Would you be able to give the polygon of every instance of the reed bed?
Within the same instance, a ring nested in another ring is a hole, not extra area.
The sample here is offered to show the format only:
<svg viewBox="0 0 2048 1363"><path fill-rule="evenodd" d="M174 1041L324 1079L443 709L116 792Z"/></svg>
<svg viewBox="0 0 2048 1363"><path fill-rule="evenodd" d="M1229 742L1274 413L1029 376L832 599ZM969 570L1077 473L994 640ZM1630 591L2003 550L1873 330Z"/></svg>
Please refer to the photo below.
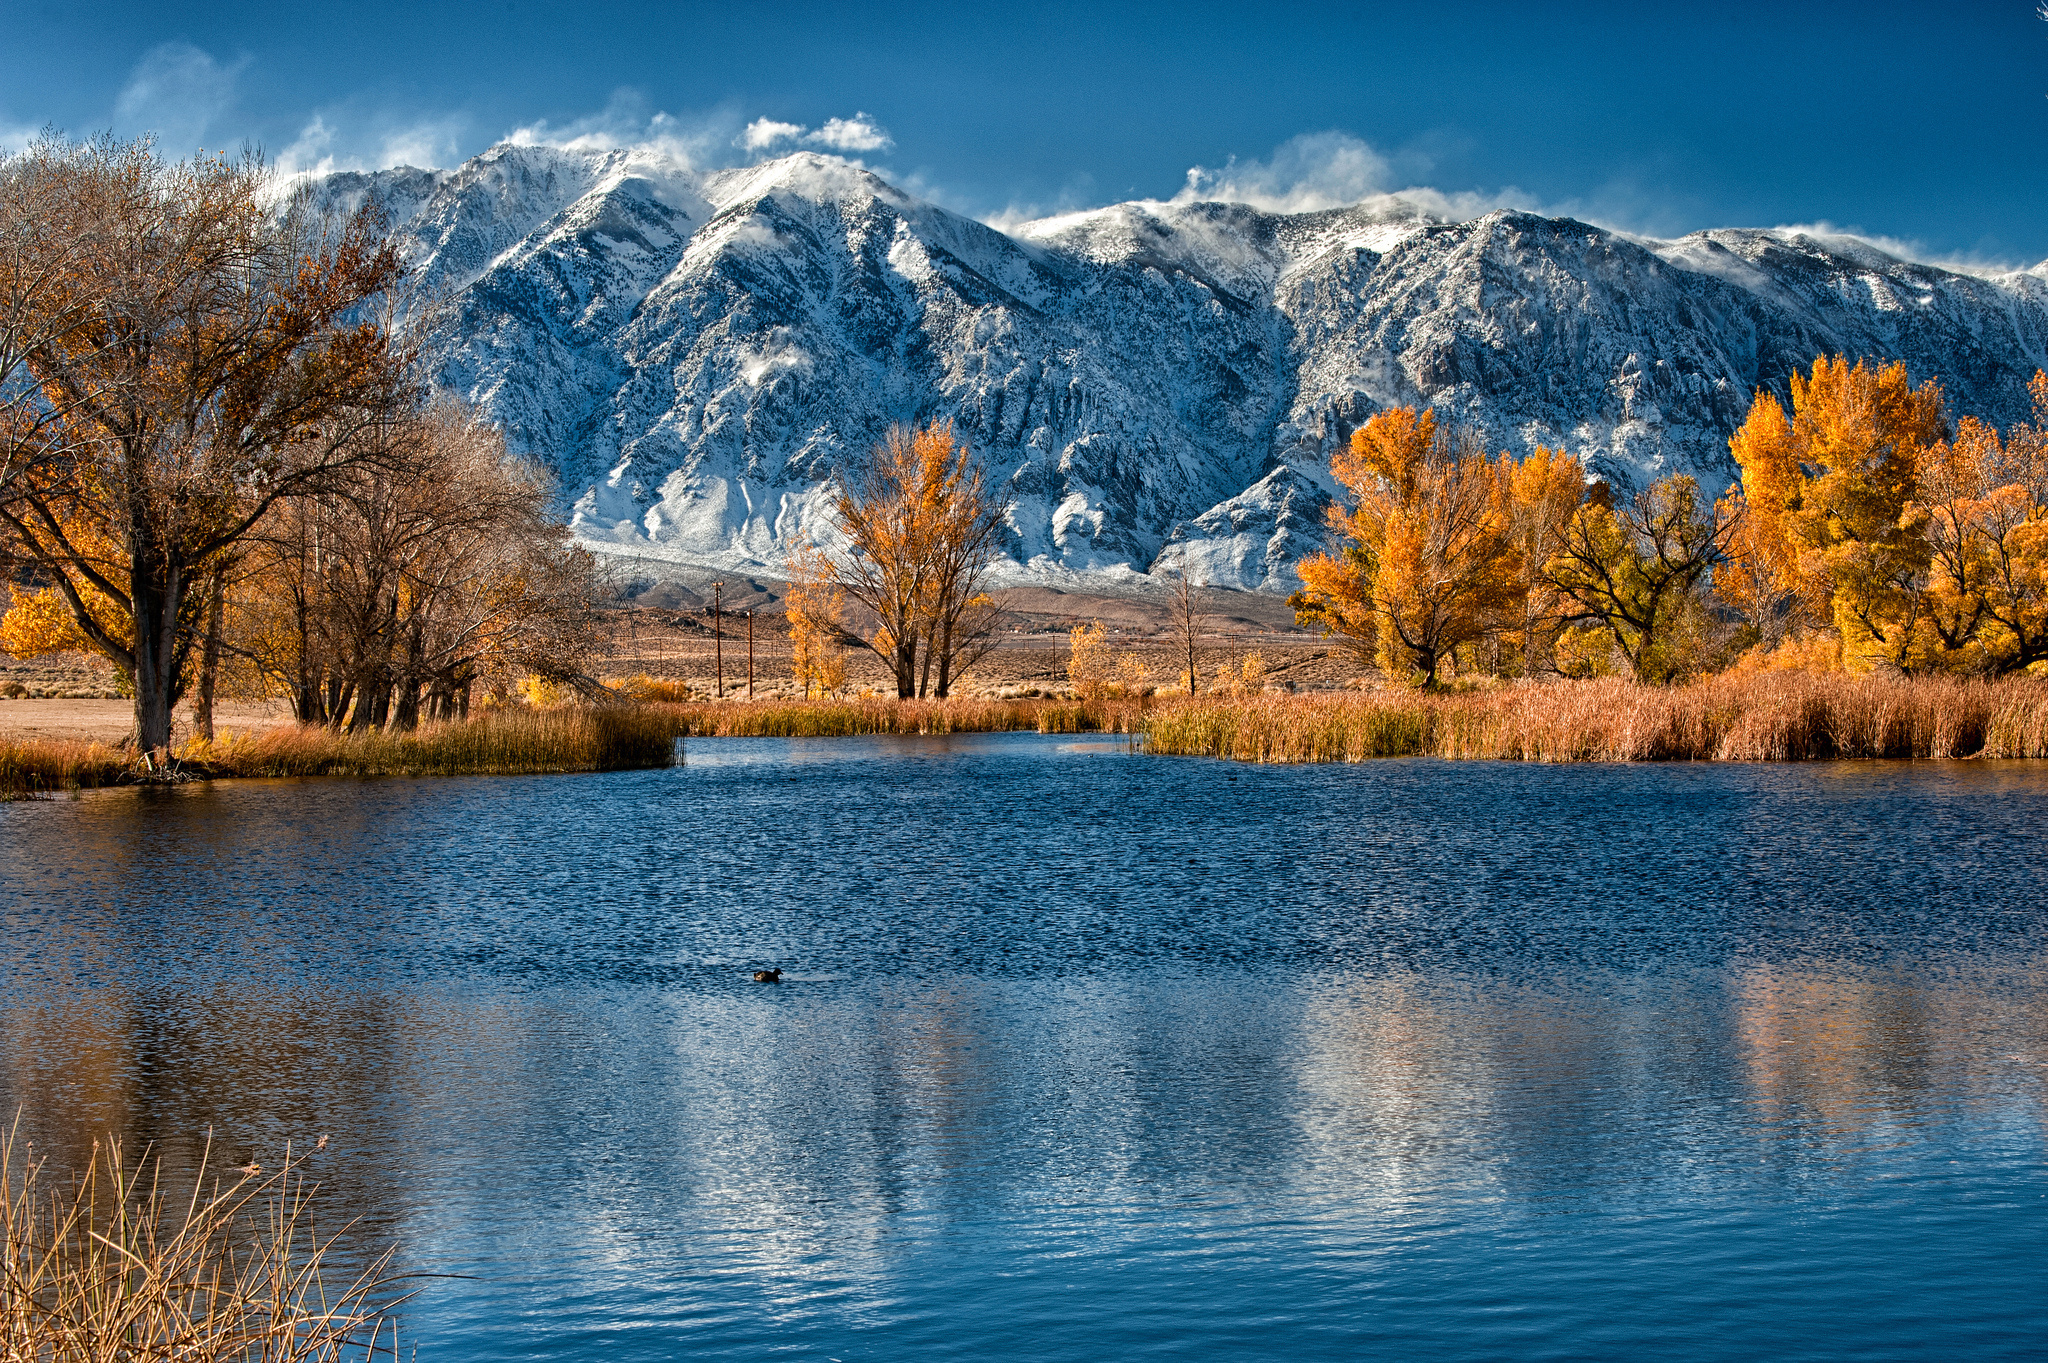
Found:
<svg viewBox="0 0 2048 1363"><path fill-rule="evenodd" d="M287 1156L276 1172L201 1170L190 1192L175 1195L166 1187L160 1159L127 1164L120 1142L97 1143L87 1170L61 1183L13 1132L0 1132L0 1356L12 1363L336 1363L398 1356L393 1310L403 1299L387 1252L353 1274L333 1268L335 1238L316 1235L304 1157Z"/></svg>
<svg viewBox="0 0 2048 1363"><path fill-rule="evenodd" d="M95 743L44 741L17 742L0 739L0 801L22 798L50 791L113 785L133 770L132 758L114 749Z"/></svg>
<svg viewBox="0 0 2048 1363"><path fill-rule="evenodd" d="M409 733L338 734L327 729L289 726L253 737L191 749L188 757L208 775L254 777L521 774L602 771L671 766L680 732L672 716L652 707L612 707L492 712L468 721L431 726Z"/></svg>
<svg viewBox="0 0 2048 1363"><path fill-rule="evenodd" d="M1143 703L1132 700L1065 701L1043 700L907 700L870 698L854 700L703 703L659 708L673 715L685 734L697 737L845 737L871 735L921 735L1019 731L1048 733L1133 732L1142 725Z"/></svg>
<svg viewBox="0 0 2048 1363"><path fill-rule="evenodd" d="M1718 677L1680 688L1643 687L1617 680L1513 686L1471 693L1196 698L1161 707L1146 719L1147 752L1281 763L1360 761L1369 757L1422 755L1559 762L1704 760L1787 761L1838 758L2048 758L2048 683L2028 677L1994 682L1770 673Z"/></svg>
<svg viewBox="0 0 2048 1363"><path fill-rule="evenodd" d="M323 728L288 725L253 736L230 735L215 742L187 744L168 766L155 766L130 753L95 744L54 742L0 743L0 799L23 798L59 790L203 778L567 773L666 767L674 763L680 730L676 716L662 708L639 705L490 712L467 721L429 726L410 733L340 734Z"/></svg>

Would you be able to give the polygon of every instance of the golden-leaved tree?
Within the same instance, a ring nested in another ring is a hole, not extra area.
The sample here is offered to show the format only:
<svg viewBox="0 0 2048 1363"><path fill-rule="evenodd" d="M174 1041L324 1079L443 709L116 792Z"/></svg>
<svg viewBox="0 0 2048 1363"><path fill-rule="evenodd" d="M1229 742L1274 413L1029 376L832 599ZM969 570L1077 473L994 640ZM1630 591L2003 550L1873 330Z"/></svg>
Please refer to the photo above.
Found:
<svg viewBox="0 0 2048 1363"><path fill-rule="evenodd" d="M1504 451L1497 458L1495 471L1498 512L1514 555L1516 609L1511 609L1503 624L1505 650L1522 676L1536 676L1554 669L1554 645L1565 614L1564 604L1544 573L1545 564L1562 549L1566 532L1586 497L1584 468L1571 454L1539 445L1520 462Z"/></svg>
<svg viewBox="0 0 2048 1363"><path fill-rule="evenodd" d="M847 665L841 639L845 632L845 591L836 584L831 560L813 546L800 546L787 560L791 581L785 599L785 613L792 646L792 672L807 698L835 693L845 685Z"/></svg>
<svg viewBox="0 0 2048 1363"><path fill-rule="evenodd" d="M1304 586L1290 601L1302 621L1317 624L1392 675L1433 687L1453 651L1497 626L1502 615L1517 603L1518 561L1492 463L1469 437L1440 427L1432 410L1401 408L1379 413L1354 432L1349 446L1332 459L1332 472L1355 499L1350 511L1331 508L1330 525L1340 552L1310 555L1298 567Z"/></svg>
<svg viewBox="0 0 2048 1363"><path fill-rule="evenodd" d="M1007 507L990 486L986 472L946 420L917 428L896 426L863 464L847 473L835 508L849 550L834 564L836 583L876 621L867 645L889 666L900 698L949 695L955 680L991 647L999 605L982 587L988 570L1000 552Z"/></svg>
<svg viewBox="0 0 2048 1363"><path fill-rule="evenodd" d="M1742 473L1740 504L1747 526L1731 543L1732 567L1718 593L1752 618L1777 611L1789 632L1821 630L1837 635L1847 664L1904 671L2009 672L2048 658L2043 630L2048 588L2048 455L2042 452L2048 423L2048 376L2034 378L2035 418L2002 437L1988 425L1967 417L1951 432L1937 382L1912 383L1904 366L1822 357L1807 374L1792 375L1792 414L1763 392L1729 445Z"/></svg>
<svg viewBox="0 0 2048 1363"><path fill-rule="evenodd" d="M1603 638L1623 658L1638 683L1668 683L1712 665L1714 623L1702 598L1708 575L1719 561L1736 523L1718 517L1689 476L1675 475L1661 479L1617 507L1603 484L1571 518L1543 572L1544 581L1558 594L1563 622Z"/></svg>

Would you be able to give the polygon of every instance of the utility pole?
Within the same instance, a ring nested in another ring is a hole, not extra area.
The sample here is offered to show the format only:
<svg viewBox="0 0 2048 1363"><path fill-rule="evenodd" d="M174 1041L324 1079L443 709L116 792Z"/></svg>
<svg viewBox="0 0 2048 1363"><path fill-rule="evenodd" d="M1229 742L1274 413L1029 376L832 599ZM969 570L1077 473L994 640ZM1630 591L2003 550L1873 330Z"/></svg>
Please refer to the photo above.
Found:
<svg viewBox="0 0 2048 1363"><path fill-rule="evenodd" d="M754 697L754 611L750 608L747 612L747 643L748 647L747 698L751 702Z"/></svg>
<svg viewBox="0 0 2048 1363"><path fill-rule="evenodd" d="M714 600L713 610L714 622L714 641L716 680L716 697L722 699L723 694L721 604L721 594L723 582L713 582Z"/></svg>

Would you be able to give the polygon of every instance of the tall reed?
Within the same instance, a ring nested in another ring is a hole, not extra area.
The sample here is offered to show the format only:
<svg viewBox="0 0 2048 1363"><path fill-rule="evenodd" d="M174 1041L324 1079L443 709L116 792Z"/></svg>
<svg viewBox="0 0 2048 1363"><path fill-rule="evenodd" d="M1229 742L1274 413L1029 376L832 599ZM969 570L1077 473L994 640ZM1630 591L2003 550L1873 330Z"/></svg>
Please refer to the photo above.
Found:
<svg viewBox="0 0 2048 1363"><path fill-rule="evenodd" d="M1374 756L1423 755L1541 761L1792 760L1827 758L2048 758L2048 683L2026 677L1993 682L1776 673L1719 676L1681 688L1644 687L1618 680L1513 686L1473 693L1195 698L1162 706L1146 721L1147 750L1155 754L1218 756L1258 762L1355 761Z"/></svg>
<svg viewBox="0 0 2048 1363"><path fill-rule="evenodd" d="M0 801L61 789L113 785L133 768L130 759L116 750L99 744L45 740L15 741L0 739Z"/></svg>
<svg viewBox="0 0 2048 1363"><path fill-rule="evenodd" d="M258 736L192 749L189 756L215 776L332 776L514 774L616 770L671 766L680 731L673 717L654 707L619 707L511 710L399 734L376 732L345 736L322 728L283 727Z"/></svg>
<svg viewBox="0 0 2048 1363"><path fill-rule="evenodd" d="M191 1191L175 1195L166 1187L160 1159L128 1164L120 1141L96 1143L87 1169L60 1183L16 1134L0 1131L0 1356L12 1363L329 1363L397 1356L393 1310L403 1299L388 1251L351 1275L332 1266L335 1237L315 1234L304 1156L287 1156L275 1173L220 1173L203 1164Z"/></svg>
<svg viewBox="0 0 2048 1363"><path fill-rule="evenodd" d="M131 754L95 744L54 742L0 743L0 800L52 791L182 778L500 774L527 774L657 768L673 764L682 729L674 712L662 707L609 706L491 712L466 721L433 725L408 733L341 734L322 728L287 725L253 736L229 735L212 743L187 744L168 768L157 767Z"/></svg>
<svg viewBox="0 0 2048 1363"><path fill-rule="evenodd" d="M860 700L709 703L664 707L688 735L704 737L834 737L1024 731L1071 733L1091 731L1131 732L1144 711L1137 701L978 700L958 698L943 700L905 700L869 698Z"/></svg>

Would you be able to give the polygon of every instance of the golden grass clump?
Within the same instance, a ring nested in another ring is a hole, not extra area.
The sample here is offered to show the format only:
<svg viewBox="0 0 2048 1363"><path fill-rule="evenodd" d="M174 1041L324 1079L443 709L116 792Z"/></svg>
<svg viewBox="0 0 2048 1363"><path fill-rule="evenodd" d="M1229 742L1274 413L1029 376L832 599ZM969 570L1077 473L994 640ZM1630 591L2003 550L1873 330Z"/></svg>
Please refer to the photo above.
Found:
<svg viewBox="0 0 2048 1363"><path fill-rule="evenodd" d="M120 1142L97 1143L87 1170L60 1185L14 1132L0 1132L0 1358L25 1363L324 1363L397 1356L396 1329L390 1313L402 1301L388 1251L351 1275L332 1267L335 1238L316 1235L304 1157L288 1155L274 1174L251 1169L224 1175L203 1165L190 1191L175 1194L166 1187L160 1158L128 1165Z"/></svg>
<svg viewBox="0 0 2048 1363"><path fill-rule="evenodd" d="M702 703L668 708L686 734L699 737L844 737L870 735L924 735L985 732L1037 731L1045 733L1132 732L1144 708L1137 701L1067 701L947 699L941 700L866 699L745 703Z"/></svg>
<svg viewBox="0 0 2048 1363"><path fill-rule="evenodd" d="M1155 711L1144 728L1148 753L1223 757L1252 762L1303 763L1357 761L1372 757L1419 755L1426 751L1431 729L1431 709L1424 697L1292 696L1251 695L1240 697L1199 697L1168 704Z"/></svg>
<svg viewBox="0 0 2048 1363"><path fill-rule="evenodd" d="M131 770L131 759L120 752L100 744L43 740L20 742L0 739L0 800L15 799L44 792L114 784Z"/></svg>
<svg viewBox="0 0 2048 1363"><path fill-rule="evenodd" d="M2028 758L2048 756L2048 685L2029 677L1990 682L1935 678L1904 679L1766 671L1726 674L1680 688L1645 687L1620 679L1504 687L1462 694L1199 698L1166 705L1147 723L1147 751L1165 755L1202 755L1262 762L1356 761L1375 756L1421 755L1560 762L1591 761Z"/></svg>
<svg viewBox="0 0 2048 1363"><path fill-rule="evenodd" d="M187 756L214 775L253 777L510 774L600 771L671 766L680 731L671 715L652 707L611 707L496 711L462 722L428 726L409 733L339 734L324 728L286 726L257 736L189 749Z"/></svg>
<svg viewBox="0 0 2048 1363"><path fill-rule="evenodd" d="M676 741L683 732L674 713L664 707L624 706L492 711L466 721L432 725L407 733L340 734L325 728L287 725L254 736L228 735L211 743L193 742L178 751L169 767L157 767L130 753L90 743L0 741L0 800L24 798L53 791L154 781L225 777L378 776L565 773L667 767L676 761Z"/></svg>
<svg viewBox="0 0 2048 1363"><path fill-rule="evenodd" d="M643 672L609 683L610 688L627 699L644 704L675 704L686 703L691 699L692 689L687 682L676 679L656 678Z"/></svg>

